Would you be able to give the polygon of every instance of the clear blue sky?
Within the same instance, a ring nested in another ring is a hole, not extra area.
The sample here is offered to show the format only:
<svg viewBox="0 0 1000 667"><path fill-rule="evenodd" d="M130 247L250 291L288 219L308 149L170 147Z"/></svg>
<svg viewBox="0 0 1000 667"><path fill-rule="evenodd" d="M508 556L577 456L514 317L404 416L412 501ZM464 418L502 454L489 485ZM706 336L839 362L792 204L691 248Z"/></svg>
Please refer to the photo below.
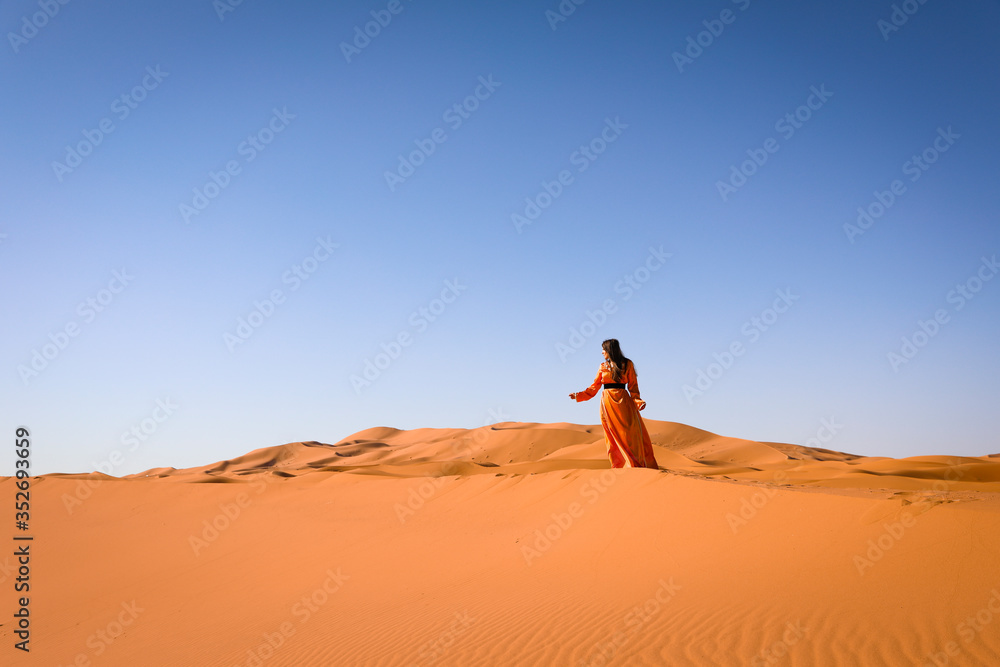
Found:
<svg viewBox="0 0 1000 667"><path fill-rule="evenodd" d="M224 12L210 0L128 3L69 2L47 17L43 3L18 0L0 3L2 107L0 253L3 317L0 388L4 434L23 424L33 429L35 473L89 471L108 461L115 476L164 465L195 466L293 440L335 441L366 427L475 427L494 420L599 423L598 402L575 404L566 394L588 387L601 360L600 340L615 336L636 366L648 418L677 421L731 436L823 446L870 455L983 454L999 451L996 411L1000 390L1000 282L990 261L999 254L1000 3L983 0L911 2L894 20L892 2L585 2L563 17L558 2L244 2ZM14 470L10 446L0 453L4 475ZM875 214L857 227L859 206Z"/></svg>

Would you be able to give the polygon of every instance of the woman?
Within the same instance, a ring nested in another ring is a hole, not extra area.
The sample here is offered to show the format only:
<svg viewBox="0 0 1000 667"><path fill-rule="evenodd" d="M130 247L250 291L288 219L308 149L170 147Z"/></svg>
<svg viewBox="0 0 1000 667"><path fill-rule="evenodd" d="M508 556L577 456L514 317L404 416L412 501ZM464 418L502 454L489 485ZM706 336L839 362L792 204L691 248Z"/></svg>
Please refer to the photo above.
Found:
<svg viewBox="0 0 1000 667"><path fill-rule="evenodd" d="M609 456L613 468L640 467L658 469L652 448L650 437L639 413L646 405L640 397L633 363L621 353L618 339L609 339L602 342L603 355L606 361L602 363L593 384L582 392L569 393L569 397L579 402L589 400L604 386L600 414Z"/></svg>

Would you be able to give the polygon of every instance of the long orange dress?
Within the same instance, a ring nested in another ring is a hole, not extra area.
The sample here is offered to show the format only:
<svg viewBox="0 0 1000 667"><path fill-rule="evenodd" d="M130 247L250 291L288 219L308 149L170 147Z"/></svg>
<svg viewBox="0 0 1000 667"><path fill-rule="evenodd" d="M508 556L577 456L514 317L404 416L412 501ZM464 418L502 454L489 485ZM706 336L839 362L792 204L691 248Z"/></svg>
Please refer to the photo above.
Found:
<svg viewBox="0 0 1000 667"><path fill-rule="evenodd" d="M627 390L623 388L604 388L601 400L600 414L609 456L613 468L633 467L658 468L651 445L651 440L636 404L645 405L640 397L634 365L630 361L621 382L627 385ZM603 362L592 385L582 392L577 393L576 402L587 401L597 394L604 383L615 383L609 362Z"/></svg>

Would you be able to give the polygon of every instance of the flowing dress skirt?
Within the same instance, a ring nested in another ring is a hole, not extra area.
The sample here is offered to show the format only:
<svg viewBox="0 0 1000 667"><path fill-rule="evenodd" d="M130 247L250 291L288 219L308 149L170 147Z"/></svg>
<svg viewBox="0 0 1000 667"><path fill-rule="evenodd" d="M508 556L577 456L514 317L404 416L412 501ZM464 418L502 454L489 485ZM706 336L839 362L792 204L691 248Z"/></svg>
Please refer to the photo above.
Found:
<svg viewBox="0 0 1000 667"><path fill-rule="evenodd" d="M650 437L633 398L626 389L606 388L602 390L600 413L610 460L613 468L633 467L658 469L652 448Z"/></svg>

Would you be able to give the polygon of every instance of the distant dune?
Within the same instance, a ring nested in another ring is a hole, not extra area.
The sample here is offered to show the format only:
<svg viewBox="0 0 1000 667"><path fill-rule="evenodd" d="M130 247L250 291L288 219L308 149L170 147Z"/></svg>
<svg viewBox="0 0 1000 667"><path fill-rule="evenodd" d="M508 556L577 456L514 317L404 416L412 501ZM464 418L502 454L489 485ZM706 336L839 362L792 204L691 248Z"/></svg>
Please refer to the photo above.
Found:
<svg viewBox="0 0 1000 667"><path fill-rule="evenodd" d="M1000 651L1000 457L923 456L895 459L719 436L690 426L646 419L660 470L610 470L600 425L504 423L473 429L366 429L336 443L300 442L259 449L233 459L188 469L158 468L118 479L97 473L47 475L33 479L32 653L15 652L11 613L0 619L1 652L16 664L85 665L989 665ZM0 558L0 580L11 610L14 570ZM6 497L14 497L13 479L0 478Z"/></svg>

